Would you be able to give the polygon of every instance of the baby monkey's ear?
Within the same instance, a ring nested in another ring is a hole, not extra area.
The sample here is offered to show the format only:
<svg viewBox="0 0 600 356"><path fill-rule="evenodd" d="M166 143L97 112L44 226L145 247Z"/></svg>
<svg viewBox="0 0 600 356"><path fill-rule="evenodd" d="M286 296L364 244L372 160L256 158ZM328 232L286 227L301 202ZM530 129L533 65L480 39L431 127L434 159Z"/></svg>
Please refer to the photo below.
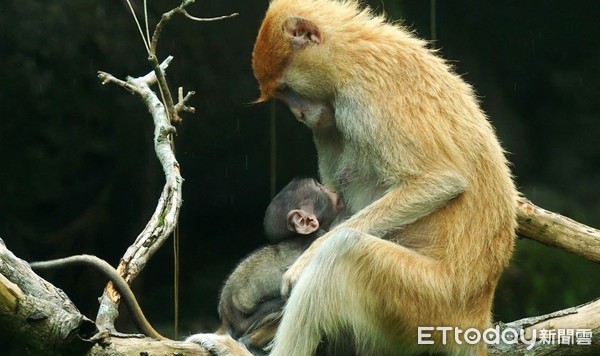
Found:
<svg viewBox="0 0 600 356"><path fill-rule="evenodd" d="M299 234L306 235L310 234L318 230L319 226L319 222L317 218L314 214L301 209L294 209L289 212L287 216L287 227L289 231L295 232Z"/></svg>

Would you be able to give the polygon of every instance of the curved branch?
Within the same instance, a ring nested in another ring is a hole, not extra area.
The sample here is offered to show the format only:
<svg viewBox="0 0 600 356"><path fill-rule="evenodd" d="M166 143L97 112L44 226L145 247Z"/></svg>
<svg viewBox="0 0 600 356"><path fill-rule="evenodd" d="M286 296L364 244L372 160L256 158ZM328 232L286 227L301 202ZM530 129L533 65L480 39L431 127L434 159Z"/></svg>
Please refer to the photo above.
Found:
<svg viewBox="0 0 600 356"><path fill-rule="evenodd" d="M234 17L239 15L239 13L234 13L227 15L215 17L207 18L201 18L190 15L185 9L181 12L185 15L184 16L191 20L200 22L204 22L217 21Z"/></svg>

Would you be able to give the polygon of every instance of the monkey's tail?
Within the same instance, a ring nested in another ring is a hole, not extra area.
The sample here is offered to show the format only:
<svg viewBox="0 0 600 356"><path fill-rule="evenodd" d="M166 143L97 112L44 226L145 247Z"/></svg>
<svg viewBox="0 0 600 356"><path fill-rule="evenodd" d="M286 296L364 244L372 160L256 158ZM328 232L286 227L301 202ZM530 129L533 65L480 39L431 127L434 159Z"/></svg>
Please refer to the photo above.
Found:
<svg viewBox="0 0 600 356"><path fill-rule="evenodd" d="M170 340L160 334L154 329L146 318L135 296L127 282L119 274L114 267L105 261L93 255L77 255L48 261L32 262L28 264L34 269L47 269L60 268L75 265L79 265L90 266L99 271L115 285L116 289L120 292L131 315L139 331L150 337L160 340Z"/></svg>

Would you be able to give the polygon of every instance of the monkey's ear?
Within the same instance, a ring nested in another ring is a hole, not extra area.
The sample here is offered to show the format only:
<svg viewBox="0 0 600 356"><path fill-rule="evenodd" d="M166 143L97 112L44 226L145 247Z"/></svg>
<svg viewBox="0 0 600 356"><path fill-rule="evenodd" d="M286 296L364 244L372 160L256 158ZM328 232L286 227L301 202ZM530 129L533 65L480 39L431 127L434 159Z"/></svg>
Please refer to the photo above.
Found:
<svg viewBox="0 0 600 356"><path fill-rule="evenodd" d="M312 22L303 18L291 17L284 22L283 27L284 33L290 37L293 48L303 48L310 44L322 44L322 35L318 27Z"/></svg>
<svg viewBox="0 0 600 356"><path fill-rule="evenodd" d="M319 222L316 216L313 214L301 209L294 209L289 212L287 216L287 228L291 231L300 234L307 235L312 233L316 231L319 227Z"/></svg>

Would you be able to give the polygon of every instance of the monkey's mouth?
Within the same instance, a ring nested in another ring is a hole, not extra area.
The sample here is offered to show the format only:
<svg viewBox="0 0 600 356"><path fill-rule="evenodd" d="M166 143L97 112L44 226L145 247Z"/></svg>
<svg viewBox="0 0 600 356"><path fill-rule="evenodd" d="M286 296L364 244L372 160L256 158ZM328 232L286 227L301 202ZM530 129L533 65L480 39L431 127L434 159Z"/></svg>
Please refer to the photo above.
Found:
<svg viewBox="0 0 600 356"><path fill-rule="evenodd" d="M286 86L284 86L277 90L273 95L274 98L284 103L290 110L297 120L303 123L306 123L308 117L312 116L311 112L312 107L314 104L311 100L304 97L298 94Z"/></svg>
<svg viewBox="0 0 600 356"><path fill-rule="evenodd" d="M306 117L304 109L301 105L297 105L298 103L291 101L286 97L279 97L278 99L286 105L294 116L299 122L305 123L306 121Z"/></svg>
<svg viewBox="0 0 600 356"><path fill-rule="evenodd" d="M337 211L341 211L345 206L343 200L339 194L335 194L335 198L332 201L336 210Z"/></svg>
<svg viewBox="0 0 600 356"><path fill-rule="evenodd" d="M294 115L299 122L305 123L305 115L303 111L298 108L290 106L288 106L293 115Z"/></svg>
<svg viewBox="0 0 600 356"><path fill-rule="evenodd" d="M315 182L323 192L327 195L336 211L339 211L344 208L344 204L343 201L340 196L336 191L325 186L316 180L315 181Z"/></svg>

